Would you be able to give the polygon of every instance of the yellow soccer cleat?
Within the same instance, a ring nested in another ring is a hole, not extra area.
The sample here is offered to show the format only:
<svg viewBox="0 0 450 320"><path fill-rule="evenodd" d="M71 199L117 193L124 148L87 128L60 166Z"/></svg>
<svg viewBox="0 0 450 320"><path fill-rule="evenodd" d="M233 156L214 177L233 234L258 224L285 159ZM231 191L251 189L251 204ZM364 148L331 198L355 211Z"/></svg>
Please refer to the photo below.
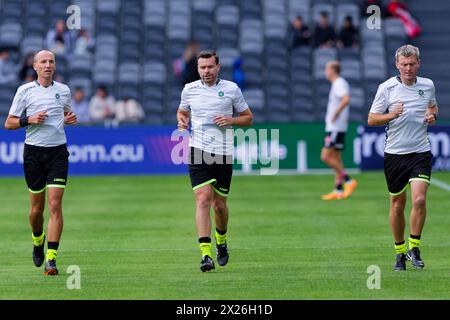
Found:
<svg viewBox="0 0 450 320"><path fill-rule="evenodd" d="M343 197L346 198L350 197L356 189L358 185L357 181L353 179L351 179L351 180L345 183L344 184L344 188Z"/></svg>
<svg viewBox="0 0 450 320"><path fill-rule="evenodd" d="M343 193L344 192L338 192L334 190L328 194L324 195L321 196L321 199L326 201L335 200L340 200L344 198Z"/></svg>

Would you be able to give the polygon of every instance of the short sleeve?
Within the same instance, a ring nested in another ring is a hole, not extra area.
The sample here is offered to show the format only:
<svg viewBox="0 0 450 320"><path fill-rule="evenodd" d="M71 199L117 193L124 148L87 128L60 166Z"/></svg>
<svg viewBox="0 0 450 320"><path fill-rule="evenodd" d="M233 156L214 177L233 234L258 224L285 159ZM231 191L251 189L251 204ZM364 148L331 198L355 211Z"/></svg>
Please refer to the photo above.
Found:
<svg viewBox="0 0 450 320"><path fill-rule="evenodd" d="M379 114L384 114L388 108L388 106L386 96L383 88L380 84L371 107L370 112L370 113Z"/></svg>
<svg viewBox="0 0 450 320"><path fill-rule="evenodd" d="M433 81L431 84L431 89L430 102L430 106L437 105L437 100L435 94L435 87Z"/></svg>
<svg viewBox="0 0 450 320"><path fill-rule="evenodd" d="M66 98L64 104L64 112L70 112L71 110L71 94L70 89L66 90L68 91L66 95Z"/></svg>
<svg viewBox="0 0 450 320"><path fill-rule="evenodd" d="M236 86L235 93L233 97L233 108L235 112L239 113L244 111L249 108L245 100L241 90L238 86Z"/></svg>
<svg viewBox="0 0 450 320"><path fill-rule="evenodd" d="M181 98L179 108L180 109L184 111L190 111L190 107L188 102L187 99L187 91L186 86L182 89Z"/></svg>
<svg viewBox="0 0 450 320"><path fill-rule="evenodd" d="M26 108L26 94L25 90L22 90L19 88L16 93L14 98L10 109L9 114L18 117L20 117L25 110Z"/></svg>
<svg viewBox="0 0 450 320"><path fill-rule="evenodd" d="M345 96L350 94L350 89L349 84L345 81L339 81L337 84L336 91L335 91L338 98L341 98Z"/></svg>

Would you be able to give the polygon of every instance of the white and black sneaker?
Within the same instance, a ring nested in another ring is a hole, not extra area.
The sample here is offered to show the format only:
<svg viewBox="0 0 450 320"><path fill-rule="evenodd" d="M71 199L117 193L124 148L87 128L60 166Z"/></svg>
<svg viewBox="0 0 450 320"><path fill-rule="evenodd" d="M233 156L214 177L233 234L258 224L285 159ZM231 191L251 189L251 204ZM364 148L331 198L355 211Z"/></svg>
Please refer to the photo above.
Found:
<svg viewBox="0 0 450 320"><path fill-rule="evenodd" d="M210 256L207 255L203 257L200 263L200 270L203 272L211 271L211 270L215 269L214 262Z"/></svg>
<svg viewBox="0 0 450 320"><path fill-rule="evenodd" d="M228 250L227 245L225 242L224 244L216 245L217 257L218 264L221 266L225 266L228 262L229 258L229 254Z"/></svg>
<svg viewBox="0 0 450 320"><path fill-rule="evenodd" d="M415 247L407 251L406 258L410 261L411 261L413 267L417 269L423 269L424 267L424 263L420 255L420 249L417 247Z"/></svg>

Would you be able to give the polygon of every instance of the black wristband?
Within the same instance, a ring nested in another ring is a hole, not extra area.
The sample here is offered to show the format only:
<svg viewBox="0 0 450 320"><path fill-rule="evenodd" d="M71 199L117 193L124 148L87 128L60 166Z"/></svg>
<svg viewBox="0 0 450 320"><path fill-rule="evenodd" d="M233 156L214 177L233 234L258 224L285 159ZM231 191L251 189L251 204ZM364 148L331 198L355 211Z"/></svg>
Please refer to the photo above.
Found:
<svg viewBox="0 0 450 320"><path fill-rule="evenodd" d="M437 119L437 114L432 114L435 118L435 122Z"/></svg>
<svg viewBox="0 0 450 320"><path fill-rule="evenodd" d="M22 117L21 117L19 121L19 123L21 127L25 127L29 125L28 117L26 116Z"/></svg>

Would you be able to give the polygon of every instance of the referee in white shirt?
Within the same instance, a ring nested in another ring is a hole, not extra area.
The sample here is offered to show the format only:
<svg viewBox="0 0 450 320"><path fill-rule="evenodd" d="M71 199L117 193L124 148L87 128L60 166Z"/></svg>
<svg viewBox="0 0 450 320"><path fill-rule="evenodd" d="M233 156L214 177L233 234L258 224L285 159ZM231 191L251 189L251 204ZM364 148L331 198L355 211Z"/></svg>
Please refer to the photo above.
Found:
<svg viewBox="0 0 450 320"><path fill-rule="evenodd" d="M226 265L229 257L226 239L228 220L227 196L230 190L232 174L233 136L231 129L233 125L240 126L251 126L253 117L239 87L235 83L217 78L220 70L219 58L215 51L201 51L197 57L200 80L187 84L182 91L180 104L177 114L178 126L180 130L188 129L190 120L192 120L190 146L190 158L189 171L191 183L196 199L196 223L202 257L200 269L204 272L214 269L214 263L212 259L210 210L213 206L216 228L215 232L217 255L217 259L220 266ZM239 115L233 118L233 113L237 113Z"/></svg>
<svg viewBox="0 0 450 320"><path fill-rule="evenodd" d="M31 208L29 218L32 230L33 248L33 262L39 268L44 262L45 233L44 228L44 215L46 188L48 193L48 203L50 216L47 231L47 251L44 275L57 275L56 259L63 226L62 201L68 173L68 154L64 124L75 125L78 117L70 109L71 97L69 86L52 80L55 70L55 57L53 53L44 49L35 54L33 66L38 76L37 80L23 85L18 88L5 123L6 129L13 130L26 126L26 135L24 151L24 172L29 191Z"/></svg>
<svg viewBox="0 0 450 320"><path fill-rule="evenodd" d="M400 74L385 81L379 87L368 116L368 124L372 126L386 125L386 136L384 162L384 170L390 197L390 223L395 242L396 262L393 270L400 271L406 270L406 259L411 260L413 268L421 269L425 266L420 254L419 246L426 215L426 195L431 176L432 162L432 157L430 145L427 134L427 127L435 123L438 111L434 85L432 80L417 76L420 65L420 58L419 49L411 45L404 45L395 52L396 66ZM405 218L406 190L409 183L411 185L412 205L410 220L409 250L407 250L404 236L405 228Z"/></svg>

